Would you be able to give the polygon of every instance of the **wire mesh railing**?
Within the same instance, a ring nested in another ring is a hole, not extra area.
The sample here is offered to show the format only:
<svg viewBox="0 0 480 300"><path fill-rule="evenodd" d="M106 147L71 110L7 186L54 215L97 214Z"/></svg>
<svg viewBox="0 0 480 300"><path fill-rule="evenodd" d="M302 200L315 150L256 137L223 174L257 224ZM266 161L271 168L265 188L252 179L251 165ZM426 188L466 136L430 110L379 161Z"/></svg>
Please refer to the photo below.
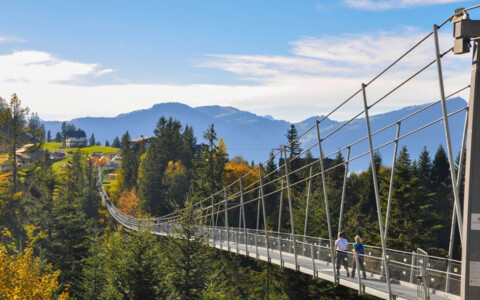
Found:
<svg viewBox="0 0 480 300"><path fill-rule="evenodd" d="M298 236L295 242L291 233L268 231L268 236L263 230L249 229L245 230L237 227L215 227L198 225L198 233L207 236L212 245L223 250L254 257L295 269L299 269L316 277L321 277L322 273L337 278L332 268L334 260L331 255L331 245L328 239L306 236ZM418 285L419 266L415 262L420 261L416 252L409 253L388 248L388 265L391 271L390 276L391 283ZM141 228L146 228L156 235L178 235L178 224L171 224L155 219L137 219L121 212L109 199L104 190L100 187L100 193L109 213L120 223L127 228L134 230ZM361 256L361 262L364 266L366 278L356 275L350 278L348 282L353 283L357 282L359 291L363 290L367 287L386 293L385 287L379 289L378 284L370 286L369 281L373 283L384 281L383 264L379 247L365 245L366 254ZM449 262L443 258L429 257L428 269L430 289L453 295L459 295L460 275L456 272L449 272L445 269ZM354 261L359 258L352 252L344 252L344 258L352 275ZM451 260L451 265L455 268L460 267L460 262ZM347 278L342 266L340 278ZM294 265L294 255L298 256L298 266ZM358 260L356 264L359 272L361 268ZM445 290L449 279L449 291Z"/></svg>

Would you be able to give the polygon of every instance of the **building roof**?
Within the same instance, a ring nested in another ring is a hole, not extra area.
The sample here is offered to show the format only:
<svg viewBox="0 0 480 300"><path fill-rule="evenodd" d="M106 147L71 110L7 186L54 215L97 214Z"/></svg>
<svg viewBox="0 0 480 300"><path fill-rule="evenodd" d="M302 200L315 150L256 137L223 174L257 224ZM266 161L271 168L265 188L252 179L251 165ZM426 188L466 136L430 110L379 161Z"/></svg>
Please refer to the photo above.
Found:
<svg viewBox="0 0 480 300"><path fill-rule="evenodd" d="M86 135L84 131L82 130L79 130L75 131L67 131L66 135L68 139L73 137L78 138L86 138Z"/></svg>
<svg viewBox="0 0 480 300"><path fill-rule="evenodd" d="M149 141L147 140L154 138L150 136L141 136L139 137L130 141L133 143L137 143L143 141Z"/></svg>

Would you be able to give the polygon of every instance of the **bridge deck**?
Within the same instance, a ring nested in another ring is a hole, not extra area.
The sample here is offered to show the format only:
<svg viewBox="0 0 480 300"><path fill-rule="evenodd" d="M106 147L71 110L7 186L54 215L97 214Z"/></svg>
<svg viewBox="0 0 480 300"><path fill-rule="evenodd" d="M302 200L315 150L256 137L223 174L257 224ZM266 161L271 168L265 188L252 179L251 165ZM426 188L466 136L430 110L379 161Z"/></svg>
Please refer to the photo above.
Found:
<svg viewBox="0 0 480 300"><path fill-rule="evenodd" d="M244 255L301 272L333 283L335 279L331 259L331 250L329 246L329 241L311 237L297 236L296 243L292 241L291 234L273 232L269 232L267 238L262 230L247 229L246 233L241 229L220 227L214 228L206 226L200 228L199 234L206 234L209 238L210 245L218 249ZM381 255L375 247L365 245L366 253L364 258L367 276L366 281L356 274L355 278L347 277L345 269L341 269L338 284L381 298L388 299L388 288L383 276ZM392 295L397 299L418 299L417 294L416 274L418 273L418 266L413 265L416 259L413 254L390 249L389 263ZM449 299L459 299L460 265L455 265L455 273L445 272L445 261L432 259L433 263L429 267L429 278L434 288L429 289L430 299L434 300ZM153 220L141 220L125 215L114 206L109 200L103 189L99 190L109 213L122 225L132 230L136 230L140 227L147 227L153 234L162 235L175 235L174 225L163 223L157 223ZM350 266L354 259L353 252L346 253ZM297 263L295 266L295 251L297 255ZM452 293L444 293L445 289Z"/></svg>
<svg viewBox="0 0 480 300"><path fill-rule="evenodd" d="M280 252L269 248L267 256L267 249L263 247L256 247L253 245L247 245L248 253L246 255L245 244L238 243L238 254L261 260L267 262L269 256L271 264L281 265L286 268L295 269L294 255L290 253L282 253L282 264L280 262ZM297 260L298 270L303 273L311 275L321 279L334 282L334 275L331 263L321 260L315 259L315 276L313 270L312 258L298 255ZM388 299L388 294L387 285L384 279L378 275L367 271L367 280L361 280L361 288L363 293L373 295L380 298ZM391 283L392 294L398 299L417 299L417 285L415 284L392 280ZM345 269L341 268L340 273L339 284L359 291L358 277L354 278L348 277ZM215 241L215 245L212 240L210 240L212 246L219 249L236 253L237 245L235 242L229 242L230 246L229 251L227 241ZM455 299L460 299L459 296L430 290L430 300Z"/></svg>

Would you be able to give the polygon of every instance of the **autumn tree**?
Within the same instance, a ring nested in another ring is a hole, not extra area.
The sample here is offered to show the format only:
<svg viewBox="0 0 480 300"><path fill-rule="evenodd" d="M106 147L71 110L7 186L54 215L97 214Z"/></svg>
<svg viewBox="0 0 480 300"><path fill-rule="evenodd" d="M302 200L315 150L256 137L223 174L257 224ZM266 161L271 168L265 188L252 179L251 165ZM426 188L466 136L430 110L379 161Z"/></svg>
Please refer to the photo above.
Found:
<svg viewBox="0 0 480 300"><path fill-rule="evenodd" d="M30 245L21 254L9 254L6 247L2 246L0 249L0 294L2 298L7 299L68 299L69 295L68 292L63 292L56 298L56 293L59 288L58 278L61 272L58 270L54 270L51 264L44 266L41 260L33 255L33 249Z"/></svg>
<svg viewBox="0 0 480 300"><path fill-rule="evenodd" d="M134 186L129 190L125 190L121 193L120 198L118 201L117 207L124 213L135 217L139 215L138 208L138 198L136 194L136 190Z"/></svg>
<svg viewBox="0 0 480 300"><path fill-rule="evenodd" d="M189 188L189 182L186 168L183 166L181 161L174 162L170 160L164 173L164 185L166 190L165 195L169 202L172 208L177 207L182 207Z"/></svg>

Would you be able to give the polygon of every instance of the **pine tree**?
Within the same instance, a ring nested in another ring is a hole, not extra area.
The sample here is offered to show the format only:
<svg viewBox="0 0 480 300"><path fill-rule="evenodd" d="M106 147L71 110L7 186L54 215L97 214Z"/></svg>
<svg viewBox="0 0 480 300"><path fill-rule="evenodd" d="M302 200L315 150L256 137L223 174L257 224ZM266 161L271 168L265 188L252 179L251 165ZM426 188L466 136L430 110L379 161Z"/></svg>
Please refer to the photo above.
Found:
<svg viewBox="0 0 480 300"><path fill-rule="evenodd" d="M417 177L418 177L420 181L420 185L430 191L431 189L431 180L432 164L431 159L426 147L425 146L419 157L418 163L417 166Z"/></svg>
<svg viewBox="0 0 480 300"><path fill-rule="evenodd" d="M141 162L141 175L138 179L138 188L140 200L140 208L142 212L154 215L161 215L172 211L173 208L171 204L166 198L166 192L167 188L164 181L165 171L170 161L175 162L184 160L188 162L192 159L191 155L193 147L194 139L189 132L181 132L182 127L179 121L169 118L168 120L162 116L159 120L154 131L155 136L152 140L150 147L146 150L145 155ZM187 141L183 139L189 137Z"/></svg>
<svg viewBox="0 0 480 300"><path fill-rule="evenodd" d="M51 138L52 139L50 130L48 130L47 135L47 140L45 141L50 142L51 142Z"/></svg>
<svg viewBox="0 0 480 300"><path fill-rule="evenodd" d="M450 231L451 214L453 207L453 193L450 174L450 167L446 152L442 146L440 145L434 157L431 175L431 179L434 195L431 200L431 202L433 209L438 215L438 229L436 237L436 247L442 249L447 249L448 247Z"/></svg>
<svg viewBox="0 0 480 300"><path fill-rule="evenodd" d="M121 146L120 141L118 137L119 136L115 137L111 146L115 148L120 148Z"/></svg>
<svg viewBox="0 0 480 300"><path fill-rule="evenodd" d="M210 270L210 252L209 248L206 244L206 235L199 234L199 215L192 207L191 201L187 201L185 205L185 210L182 211L181 226L174 228L177 238L168 238L168 247L164 250L167 258L167 264L170 275L170 283L173 289L173 297L181 299L198 299L207 285L207 275Z"/></svg>
<svg viewBox="0 0 480 300"><path fill-rule="evenodd" d="M294 124L291 124L290 128L287 132L286 136L287 138L287 144L289 159L291 159L295 157L301 153L300 141L298 139L298 133L296 128Z"/></svg>
<svg viewBox="0 0 480 300"><path fill-rule="evenodd" d="M122 169L123 181L121 185L122 190L129 190L134 187L136 187L137 179L138 165L138 161L133 150L133 147L130 141L130 136L128 131L122 136L121 151L121 163Z"/></svg>
<svg viewBox="0 0 480 300"><path fill-rule="evenodd" d="M59 143L62 142L62 136L60 132L57 132L56 136L55 137L55 142Z"/></svg>
<svg viewBox="0 0 480 300"><path fill-rule="evenodd" d="M81 299L99 299L99 297L105 289L107 278L107 257L104 249L106 245L101 243L103 242L99 231L95 231L90 237L90 247L88 251L88 255L83 264L81 281L80 285L81 295Z"/></svg>
<svg viewBox="0 0 480 300"><path fill-rule="evenodd" d="M113 234L104 248L101 254L105 259L105 265L104 269L106 274L102 277L106 278L104 287L101 293L101 298L110 299L164 299L166 295L164 272L165 267L159 253L155 236L146 230L139 230L138 232L124 233L118 232ZM100 280L104 279L100 276Z"/></svg>
<svg viewBox="0 0 480 300"><path fill-rule="evenodd" d="M51 261L56 269L60 269L62 272L59 278L60 282L71 285L72 294L78 295L83 261L88 256L89 242L88 238L90 225L83 212L78 204L65 197L61 197L55 200L51 216L52 222L51 231L46 254L48 261Z"/></svg>
<svg viewBox="0 0 480 300"><path fill-rule="evenodd" d="M208 144L202 144L194 161L194 168L195 172L192 190L194 199L195 201L211 195L223 188L224 170L225 166L228 161L228 155L226 152L226 147L223 141L216 144L217 138L217 134L212 123L206 131L205 131L203 136L207 143Z"/></svg>
<svg viewBox="0 0 480 300"><path fill-rule="evenodd" d="M96 142L94 134L92 132L92 134L89 140L89 146L94 146Z"/></svg>
<svg viewBox="0 0 480 300"><path fill-rule="evenodd" d="M29 143L29 141L22 138L23 134L28 132L26 117L27 118L29 111L28 107L22 107L21 101L16 94L13 94L9 103L0 98L2 109L0 112L0 126L2 129L0 132L0 141L6 144L8 153L8 161L12 171L12 194L16 193L19 184L18 179L18 167L16 151L24 144ZM32 128L32 133L37 133L36 128ZM31 137L36 137L39 135L35 134L36 135Z"/></svg>

